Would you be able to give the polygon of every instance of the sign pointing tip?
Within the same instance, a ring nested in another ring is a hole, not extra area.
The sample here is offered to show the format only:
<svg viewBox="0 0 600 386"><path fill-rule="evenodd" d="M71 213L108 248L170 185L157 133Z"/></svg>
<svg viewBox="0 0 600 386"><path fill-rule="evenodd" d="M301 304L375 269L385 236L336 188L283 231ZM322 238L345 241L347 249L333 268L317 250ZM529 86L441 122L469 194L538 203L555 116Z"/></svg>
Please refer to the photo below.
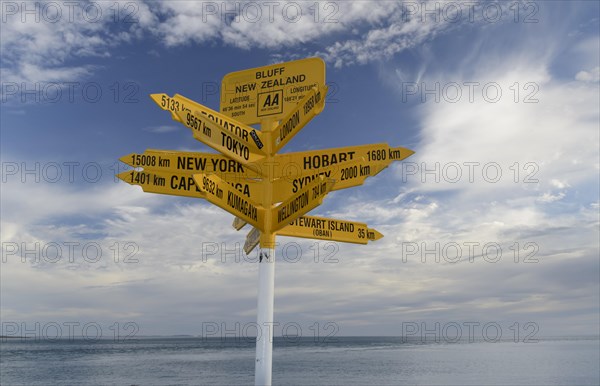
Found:
<svg viewBox="0 0 600 386"><path fill-rule="evenodd" d="M127 172L123 172L116 175L116 177L125 182L131 185L134 185L130 182L130 178L129 178L131 171L125 171Z"/></svg>
<svg viewBox="0 0 600 386"><path fill-rule="evenodd" d="M130 154L125 155L119 158L119 162L120 161L130 166L133 166L130 163L131 160L134 153L130 153Z"/></svg>
<svg viewBox="0 0 600 386"><path fill-rule="evenodd" d="M378 231L374 229L369 229L371 228L367 229L367 235L369 240L371 241L375 241L380 239L384 237L385 236Z"/></svg>

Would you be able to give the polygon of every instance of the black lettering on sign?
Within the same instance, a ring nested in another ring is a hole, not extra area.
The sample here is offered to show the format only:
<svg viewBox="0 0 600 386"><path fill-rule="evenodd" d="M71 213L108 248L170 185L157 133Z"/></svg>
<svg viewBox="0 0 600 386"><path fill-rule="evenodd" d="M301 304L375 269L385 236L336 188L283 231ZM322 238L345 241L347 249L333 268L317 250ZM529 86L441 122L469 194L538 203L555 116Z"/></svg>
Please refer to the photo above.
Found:
<svg viewBox="0 0 600 386"><path fill-rule="evenodd" d="M236 85L235 88L235 92L238 93L245 93L250 91L254 91L256 87L256 83L252 82L254 83L250 83L242 85Z"/></svg>
<svg viewBox="0 0 600 386"><path fill-rule="evenodd" d="M322 183L312 188L313 195L312 196L313 200L316 199L318 199L320 196L325 194L327 185L326 183Z"/></svg>
<svg viewBox="0 0 600 386"><path fill-rule="evenodd" d="M213 114L203 111L202 114L206 115L210 119L221 126L225 129L233 133L248 143L248 131L245 129L240 127L237 123L228 121L220 117L214 116Z"/></svg>
<svg viewBox="0 0 600 386"><path fill-rule="evenodd" d="M327 167L341 162L350 161L354 159L355 151L349 152L342 152L338 153L309 156L304 156L304 169L318 169L323 167Z"/></svg>
<svg viewBox="0 0 600 386"><path fill-rule="evenodd" d="M194 181L192 176L186 177L180 177L174 174L171 178L170 188L176 190L180 190L191 191L194 187L197 192L201 192L196 185L195 181Z"/></svg>
<svg viewBox="0 0 600 386"><path fill-rule="evenodd" d="M264 102L262 107L264 108L267 107L278 106L279 104L279 93L272 95L271 94L267 96Z"/></svg>
<svg viewBox="0 0 600 386"><path fill-rule="evenodd" d="M284 221L291 216L296 213L309 204L309 196L308 192L304 192L288 203L277 207L277 214L278 222L280 223Z"/></svg>
<svg viewBox="0 0 600 386"><path fill-rule="evenodd" d="M280 129L279 133L279 137L280 141L283 141L296 127L299 124L300 120L300 111L296 111L284 124Z"/></svg>
<svg viewBox="0 0 600 386"><path fill-rule="evenodd" d="M329 224L329 229L334 231L345 232L350 232L350 233L354 232L354 224L352 223L340 221L330 221Z"/></svg>
<svg viewBox="0 0 600 386"><path fill-rule="evenodd" d="M326 171L307 176L296 178L292 180L292 192L295 193L301 189L302 189L302 187L307 185L315 179L319 177L320 175L324 175L326 177L330 177L331 173L331 171Z"/></svg>
<svg viewBox="0 0 600 386"><path fill-rule="evenodd" d="M227 200L227 205L257 222L257 214L258 212L256 207L244 199L233 192L229 190Z"/></svg>
<svg viewBox="0 0 600 386"><path fill-rule="evenodd" d="M217 172L226 173L244 173L243 166L239 163L233 160L223 159L211 159L213 168L213 171Z"/></svg>
<svg viewBox="0 0 600 386"><path fill-rule="evenodd" d="M249 184L244 184L237 182L228 182L228 183L241 193L243 194L249 198L251 198Z"/></svg>
<svg viewBox="0 0 600 386"><path fill-rule="evenodd" d="M256 73L256 79L266 78L278 75L282 75L285 70L285 67L278 67L276 68L258 71Z"/></svg>
<svg viewBox="0 0 600 386"><path fill-rule="evenodd" d="M166 185L166 179L157 175L153 175L153 181L152 183L154 186L163 187Z"/></svg>
<svg viewBox="0 0 600 386"><path fill-rule="evenodd" d="M263 116L283 113L283 90L276 90L272 91L259 93L256 108L257 106L257 116Z"/></svg>
<svg viewBox="0 0 600 386"><path fill-rule="evenodd" d="M291 84L304 82L306 80L306 76L304 74L294 75L295 76L277 78L273 79L265 80L261 82L261 89L265 89L277 87L284 86Z"/></svg>
<svg viewBox="0 0 600 386"><path fill-rule="evenodd" d="M311 112L312 109L320 102L321 98L321 93L317 92L315 95L310 97L303 106L303 110L305 115L306 115Z"/></svg>
<svg viewBox="0 0 600 386"><path fill-rule="evenodd" d="M290 223L290 225L300 226L301 227L314 228L325 229L325 220L311 217L299 217L299 218Z"/></svg>
<svg viewBox="0 0 600 386"><path fill-rule="evenodd" d="M256 144L259 149L262 149L263 145L264 146L262 142L258 136L258 135L255 130L252 130L250 133L250 135Z"/></svg>
<svg viewBox="0 0 600 386"><path fill-rule="evenodd" d="M185 170L204 171L206 166L206 158L181 156L177 156L177 169L181 170Z"/></svg>
<svg viewBox="0 0 600 386"><path fill-rule="evenodd" d="M222 141L221 146L226 148L233 153L240 156L246 160L249 160L250 153L248 147L243 144L225 133L221 133L222 135Z"/></svg>
<svg viewBox="0 0 600 386"><path fill-rule="evenodd" d="M331 238L332 236L332 232L328 230L317 229L313 229L313 235L316 237L324 237Z"/></svg>
<svg viewBox="0 0 600 386"><path fill-rule="evenodd" d="M397 149L389 149L389 158L395 160L400 159L401 157L401 151Z"/></svg>

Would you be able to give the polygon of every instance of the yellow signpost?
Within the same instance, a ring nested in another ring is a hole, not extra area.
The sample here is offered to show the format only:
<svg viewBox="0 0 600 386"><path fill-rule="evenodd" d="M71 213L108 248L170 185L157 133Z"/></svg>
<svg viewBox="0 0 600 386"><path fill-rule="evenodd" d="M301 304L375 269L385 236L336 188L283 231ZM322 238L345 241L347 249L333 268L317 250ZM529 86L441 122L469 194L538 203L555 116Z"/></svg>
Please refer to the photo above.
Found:
<svg viewBox="0 0 600 386"><path fill-rule="evenodd" d="M179 94L170 97L165 93L150 94L151 99L176 120L192 130L194 138L216 150L219 154L148 149L144 152L125 155L119 160L137 169L118 174L119 178L148 192L202 198L234 215L233 227L239 231L247 222L253 226L246 239L244 250L247 254L259 244L259 282L257 316L259 331L256 346L255 385L271 385L273 321L275 235L309 238L363 244L380 239L384 235L362 223L306 215L320 205L328 192L362 185L367 177L375 176L394 161L400 161L412 155L414 151L401 147L391 147L385 143L277 154L295 135L323 110L328 89L325 83L325 63L316 57L239 71L225 75L222 82L220 113ZM260 123L260 131L250 125Z"/></svg>
<svg viewBox="0 0 600 386"><path fill-rule="evenodd" d="M178 116L177 117L177 112L184 111L191 111L192 108L197 109L197 103L179 94L175 94L173 97L169 97L167 94L161 93L155 94L150 94L151 99L162 109L171 113L172 119L181 122Z"/></svg>
<svg viewBox="0 0 600 386"><path fill-rule="evenodd" d="M236 161L246 165L253 163L265 157L263 149L264 145L260 135L256 130L250 127L241 127L238 125L228 125L214 121L197 110L193 112L185 111L178 111L176 114L184 124L188 128L192 129L194 138L206 144L216 150Z"/></svg>
<svg viewBox="0 0 600 386"><path fill-rule="evenodd" d="M322 59L314 57L229 73L223 77L221 88L221 101L220 106L221 112L241 122L248 124L262 123L267 118L278 120L289 113L313 87L320 87L325 85L325 64Z"/></svg>
<svg viewBox="0 0 600 386"><path fill-rule="evenodd" d="M273 181L274 187L273 200L276 202L283 201L297 192L316 178L321 176L335 180L332 191L339 190L362 185L367 177L374 176L388 166L382 163L372 163L362 160L356 160L340 164L341 166L317 170L312 174L302 176L295 178L279 178Z"/></svg>
<svg viewBox="0 0 600 386"><path fill-rule="evenodd" d="M243 248L245 253L249 255L254 248L259 245L260 239L260 231L256 228L253 227L251 231L247 234L246 240Z"/></svg>
<svg viewBox="0 0 600 386"><path fill-rule="evenodd" d="M354 146L278 154L276 154L268 165L265 160L259 161L256 165L263 175L268 175L273 178L280 178L292 181L296 178L312 175L316 173L333 172L339 170L353 161L361 161L367 164L383 164L388 165L392 162L402 160L415 153L411 150L401 147L393 148L384 142L379 144L374 144Z"/></svg>
<svg viewBox="0 0 600 386"><path fill-rule="evenodd" d="M277 232L277 235L326 240L360 244L366 244L370 241L376 241L384 236L374 229L368 228L367 224L356 222L321 217L309 216L303 216L296 219Z"/></svg>
<svg viewBox="0 0 600 386"><path fill-rule="evenodd" d="M143 191L153 193L200 198L206 198L205 194L197 187L192 175L185 173L172 173L156 171L137 171L133 170L117 174L118 178L132 185L137 185L142 187Z"/></svg>
<svg viewBox="0 0 600 386"><path fill-rule="evenodd" d="M229 212L257 228L264 229L264 225L265 209L255 201L243 195L240 191L224 180L213 174L196 174L192 177L201 191L206 194L206 199L210 202Z"/></svg>
<svg viewBox="0 0 600 386"><path fill-rule="evenodd" d="M328 89L325 85L319 88L314 87L302 98L293 110L281 120L281 123L275 129L275 135L272 137L274 141L272 148L273 153L277 152L282 148L311 120L322 111L324 107L325 97Z"/></svg>
<svg viewBox="0 0 600 386"><path fill-rule="evenodd" d="M195 152L172 151L162 150L148 149L142 153L131 153L120 158L120 161L132 167L140 167L146 170L151 170L167 172L171 172L196 173L200 172L243 176L249 178L255 178L260 177L260 174L250 171L243 165L222 154Z"/></svg>
<svg viewBox="0 0 600 386"><path fill-rule="evenodd" d="M232 225L234 228L235 229L239 231L240 230L244 227L247 223L241 219L237 217L235 217L233 222Z"/></svg>
<svg viewBox="0 0 600 386"><path fill-rule="evenodd" d="M283 227L292 221L313 209L322 203L323 198L331 191L335 181L331 179L327 179L323 176L319 176L291 197L284 201L272 211L272 219L270 231L275 232Z"/></svg>

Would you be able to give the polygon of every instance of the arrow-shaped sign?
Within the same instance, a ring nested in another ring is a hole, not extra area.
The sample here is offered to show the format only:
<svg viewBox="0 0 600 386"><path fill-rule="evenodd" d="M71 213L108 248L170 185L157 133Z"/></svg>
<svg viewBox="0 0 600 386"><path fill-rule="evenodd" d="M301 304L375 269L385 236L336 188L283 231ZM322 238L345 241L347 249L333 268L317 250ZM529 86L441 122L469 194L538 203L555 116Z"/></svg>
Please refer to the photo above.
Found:
<svg viewBox="0 0 600 386"><path fill-rule="evenodd" d="M272 149L275 154L282 148L309 122L324 109L325 99L328 88L327 86L321 86L319 89L313 88L303 97L297 105L287 116L283 117L280 124L276 127L272 138L273 142Z"/></svg>
<svg viewBox="0 0 600 386"><path fill-rule="evenodd" d="M164 172L144 169L143 171L134 170L121 173L117 175L118 178L133 185L141 186L145 192L200 198L205 198L205 194L197 187L195 182L191 173ZM251 180L243 180L227 179L221 178L226 182L244 196L249 199L258 200L262 197L263 187L259 181Z"/></svg>
<svg viewBox="0 0 600 386"><path fill-rule="evenodd" d="M206 198L205 194L199 190L191 174L179 173L168 173L153 171L141 171L131 170L117 175L118 178L132 185L141 186L144 192L199 198Z"/></svg>
<svg viewBox="0 0 600 386"><path fill-rule="evenodd" d="M378 162L370 162L363 160L355 160L319 170L312 174L292 179L284 178L280 178L273 181L274 186L273 191L273 202L279 202L285 200L311 182L316 178L320 176L333 179L337 182L332 186L332 191L344 189L359 186L363 184L367 177L375 176L389 165L388 163Z"/></svg>
<svg viewBox="0 0 600 386"><path fill-rule="evenodd" d="M254 248L258 245L260 241L260 237L261 233L258 229L253 227L251 231L248 233L244 246L244 250L247 256L248 255L249 255Z"/></svg>
<svg viewBox="0 0 600 386"><path fill-rule="evenodd" d="M286 178L290 180L304 176L312 175L327 170L334 170L342 167L346 163L353 161L365 160L370 163L388 163L405 159L414 153L412 150L401 147L392 148L386 143L375 144L297 152L280 154L276 154L268 164L264 160L257 163L262 175L273 179L278 178Z"/></svg>
<svg viewBox="0 0 600 386"><path fill-rule="evenodd" d="M277 232L277 235L327 240L360 244L366 244L370 241L378 240L384 236L374 229L369 229L366 223L355 222L321 217L309 216L303 216L298 218Z"/></svg>
<svg viewBox="0 0 600 386"><path fill-rule="evenodd" d="M265 157L264 152L261 150L264 146L259 132L249 126L248 129L238 126L233 126L223 120L224 124L213 121L209 116L197 111L193 112L185 111L180 111L176 113L182 121L182 123L193 131L194 138L204 143L230 158L251 168L251 164Z"/></svg>
<svg viewBox="0 0 600 386"><path fill-rule="evenodd" d="M237 217L235 217L233 222L232 224L233 228L239 231L240 230L247 224L245 221Z"/></svg>
<svg viewBox="0 0 600 386"><path fill-rule="evenodd" d="M282 202L279 206L273 208L271 215L272 217L271 232L275 232L282 228L299 217L307 213L322 203L323 198L330 192L335 181L331 179L327 179L323 176L317 177L311 183L307 185L295 195Z"/></svg>
<svg viewBox="0 0 600 386"><path fill-rule="evenodd" d="M206 199L210 202L218 206L244 221L260 229L264 228L265 209L253 200L248 198L227 182L215 175L199 174L195 174L193 177L200 190L206 194Z"/></svg>
<svg viewBox="0 0 600 386"><path fill-rule="evenodd" d="M173 120L180 121L180 120L176 113L180 111L189 111L197 103L181 95L177 94L170 98L167 94L161 93L157 93L155 94L150 94L150 98L162 109L170 112Z"/></svg>
<svg viewBox="0 0 600 386"><path fill-rule="evenodd" d="M148 149L142 153L130 153L118 159L122 162L133 167L141 167L146 171L150 170L167 172L210 173L214 173L220 176L229 175L233 178L241 179L250 178L258 178L260 175L241 164L224 155L216 153L188 152L181 151Z"/></svg>

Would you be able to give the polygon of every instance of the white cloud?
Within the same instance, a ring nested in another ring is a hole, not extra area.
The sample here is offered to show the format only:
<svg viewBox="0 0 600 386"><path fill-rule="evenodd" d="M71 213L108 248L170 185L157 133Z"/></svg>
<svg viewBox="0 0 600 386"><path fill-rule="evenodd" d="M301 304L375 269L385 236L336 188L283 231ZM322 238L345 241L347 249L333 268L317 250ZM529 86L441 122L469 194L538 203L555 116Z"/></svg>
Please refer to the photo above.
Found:
<svg viewBox="0 0 600 386"><path fill-rule="evenodd" d="M389 2L342 2L318 3L289 1L266 3L248 1L229 3L171 1L157 4L154 12L165 16L158 26L156 31L167 46L183 45L192 42L203 42L220 39L225 44L247 49L256 47L276 49L283 47L296 46L303 43L314 41L319 38L345 31L358 24L372 25L387 19L392 15L397 14L400 8L399 3Z"/></svg>
<svg viewBox="0 0 600 386"><path fill-rule="evenodd" d="M306 322L304 326L329 318L356 333L394 333L402 321L442 318L446 320L534 320L548 331L548 323L562 334L574 330L563 314L577 315L591 323L577 325L576 333L597 326L598 281L597 268L598 91L596 83L554 80L549 70L553 53L541 52L523 38L513 55L503 50L464 55L464 71L433 74L421 68L418 79L429 84L472 81L497 84L504 93L498 102L487 102L479 90L472 102L464 97L458 102L424 103L420 108L420 137L415 156L375 178L386 178L397 191L386 200L361 203L358 197L339 192L315 213L366 222L386 236L380 241L361 247L286 238L278 239L300 249L303 258L295 264L280 258L277 268L277 317ZM14 181L2 185L2 241L18 243L99 242L104 252L101 262L70 261L32 263L10 258L2 267L2 318L17 320L120 320L124 317L139 322L143 333L199 333L197 324L209 315L216 321L253 321L256 302L256 264L224 254L224 247L239 251L247 229L237 233L229 226L232 216L203 202L143 193L140 189L123 183L88 186L53 184L24 184ZM271 23L265 19L253 24L223 22L219 16L204 15L197 2L163 3L139 3L141 22L119 41L139 36L140 31L155 30L166 46L218 40L241 47L274 47L297 44L342 32L367 31L364 37L347 37L324 51L331 62L341 65L385 59L445 29L445 24L400 23L397 3L339 3L339 23L316 24L309 18L291 24L281 18ZM3 29L3 57L9 57L11 76L32 81L86 76L94 68L68 65L69 58L109 55L110 42L99 26L31 25L32 40L23 51L12 40L29 38L30 31L18 23ZM124 259L126 242L137 244L136 263L115 262L111 247L117 242ZM493 162L499 165L503 178L491 183L492 174L482 175L482 166ZM443 168L453 162L461 167L463 178L455 184ZM422 183L423 163L430 168L439 162L440 183L429 174ZM490 262L495 245L485 254L483 245L497 242L503 253L499 262ZM447 261L455 243L462 248L462 261L453 264ZM473 182L468 180L466 162L479 162ZM49 67L44 60L54 53L43 44L58 49ZM468 255L467 243L477 243L473 255ZM517 81L520 93L516 102L512 87ZM522 103L526 95L539 100L535 103ZM537 262L523 263L527 257Z"/></svg>
<svg viewBox="0 0 600 386"><path fill-rule="evenodd" d="M230 3L178 1L148 2L123 2L90 2L93 6L83 3L72 5L53 2L40 2L35 6L38 11L35 15L24 12L25 3L15 3L16 8L2 16L7 19L2 26L2 49L0 53L3 59L2 75L5 82L44 82L77 81L89 74L97 68L89 64L70 65L73 59L109 58L113 47L131 42L144 36L156 36L166 47L217 42L245 49L262 48L281 50L286 47L296 47L311 42L327 47L316 53L337 66L368 62L388 58L406 48L414 46L448 27L442 19L431 21L406 16L403 3L386 1L374 2L284 2L264 3L247 1ZM361 30L366 34L364 38L336 40L343 33L358 34ZM60 11L59 17L52 12L55 8Z"/></svg>
<svg viewBox="0 0 600 386"><path fill-rule="evenodd" d="M438 103L431 94L423 104L418 94L415 105L421 128L416 153L403 163L393 166L377 178L396 177L388 185L397 185L398 195L392 200L359 204L355 199L336 196L338 208L353 208L345 213L336 212L335 217L359 219L381 231L386 236L368 249L375 261L361 260L360 271L376 272L378 289L397 298L387 300L391 310L397 309L398 320L406 320L406 309L415 310L415 319L472 317L485 320L521 317L536 321L547 331L574 331L574 324L564 321L562 314L577 315L591 321L590 328L598 321L598 312L592 305L598 302L597 257L599 252L597 238L599 224L597 217L600 98L596 84L557 79L549 71L559 46L550 32L548 45L540 45L538 40L525 38L507 52L490 43L475 55L463 57L459 66L449 63L438 71L419 71L419 87L435 88L439 84ZM444 94L444 86L453 83L462 87L462 96L454 101L452 94ZM472 101L465 82L478 82ZM459 263L450 263L459 246L462 258ZM408 80L396 78L398 93L402 97L402 83ZM492 262L498 245L502 254L498 262ZM491 29L481 35L485 41L495 32ZM399 299L399 287L411 296ZM469 261L469 246L474 247L473 262ZM503 92L499 99L494 92L497 88ZM490 84L490 89L484 94L484 86ZM589 55L598 55L597 47ZM488 243L488 254L483 248Z"/></svg>
<svg viewBox="0 0 600 386"><path fill-rule="evenodd" d="M600 81L600 67L597 67L589 71L587 71L583 70L577 73L575 77L576 79L577 80L585 82L596 82L596 83Z"/></svg>
<svg viewBox="0 0 600 386"><path fill-rule="evenodd" d="M76 65L70 64L72 59L87 59L96 57L107 58L111 56L111 49L138 36L142 29L155 22L155 17L144 3L135 1L123 2L87 2L62 3L50 1L43 2L3 4L2 39L0 54L3 60L2 74L4 82L74 82L90 74L96 67L88 64ZM130 21L129 15L134 15L135 23Z"/></svg>
<svg viewBox="0 0 600 386"><path fill-rule="evenodd" d="M563 199L565 197L565 193L561 192L557 194L553 194L546 192L539 199L540 202L549 203Z"/></svg>
<svg viewBox="0 0 600 386"><path fill-rule="evenodd" d="M172 125L159 125L161 126L157 126L147 127L142 130L146 131L159 134L172 132L175 131L179 130L179 127Z"/></svg>

